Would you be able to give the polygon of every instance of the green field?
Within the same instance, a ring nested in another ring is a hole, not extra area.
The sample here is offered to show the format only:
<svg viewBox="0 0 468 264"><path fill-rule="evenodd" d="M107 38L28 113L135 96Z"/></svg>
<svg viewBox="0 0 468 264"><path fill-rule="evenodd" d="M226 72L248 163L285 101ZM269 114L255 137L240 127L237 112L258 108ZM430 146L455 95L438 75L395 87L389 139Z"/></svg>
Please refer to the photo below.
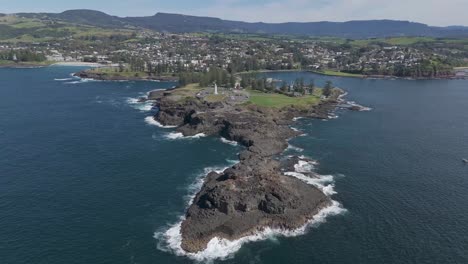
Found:
<svg viewBox="0 0 468 264"><path fill-rule="evenodd" d="M323 71L314 71L314 73L330 76L347 77L362 78L365 76L360 74L355 74L343 72L329 70L325 70Z"/></svg>
<svg viewBox="0 0 468 264"><path fill-rule="evenodd" d="M303 107L315 105L320 102L321 89L315 89L315 95L308 95L300 97L290 97L282 94L272 93L262 93L264 92L249 90L250 98L248 102L250 104L254 104L260 106L266 107L283 108L288 106L292 106Z"/></svg>
<svg viewBox="0 0 468 264"><path fill-rule="evenodd" d="M363 47L368 46L374 44L384 44L398 46L408 46L420 43L429 43L433 44L437 43L442 44L468 44L468 38L444 38L422 37L394 37L390 38L380 38L366 39L354 40L350 42L351 45L359 47Z"/></svg>
<svg viewBox="0 0 468 264"><path fill-rule="evenodd" d="M0 41L10 43L20 43L43 42L50 41L56 39L60 39L72 36L78 41L85 43L88 42L77 38L90 37L105 38L114 35L118 35L130 38L134 31L127 29L112 29L102 28L84 25L77 25L65 22L57 22L43 21L36 19L19 17L12 15L8 15L0 18ZM87 41L91 44L92 42Z"/></svg>

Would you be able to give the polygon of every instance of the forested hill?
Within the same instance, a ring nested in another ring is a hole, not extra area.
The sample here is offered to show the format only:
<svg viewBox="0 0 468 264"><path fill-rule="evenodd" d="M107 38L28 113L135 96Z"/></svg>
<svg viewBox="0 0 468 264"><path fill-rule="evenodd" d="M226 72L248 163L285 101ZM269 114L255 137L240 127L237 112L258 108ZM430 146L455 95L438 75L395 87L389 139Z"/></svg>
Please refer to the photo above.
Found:
<svg viewBox="0 0 468 264"><path fill-rule="evenodd" d="M320 37L325 36L345 38L363 38L405 36L449 37L464 36L468 36L468 27L432 27L425 24L405 21L385 20L352 21L346 22L311 22L301 23L297 22L279 23L252 23L237 21L224 20L217 18L191 16L175 14L159 13L153 16L141 17L122 17L112 16L99 11L89 10L70 10L62 13L19 13L18 16L48 20L59 20L72 23L112 28L135 27L145 28L160 31L165 31L177 33L191 32L248 33L282 34L287 35L303 35Z"/></svg>

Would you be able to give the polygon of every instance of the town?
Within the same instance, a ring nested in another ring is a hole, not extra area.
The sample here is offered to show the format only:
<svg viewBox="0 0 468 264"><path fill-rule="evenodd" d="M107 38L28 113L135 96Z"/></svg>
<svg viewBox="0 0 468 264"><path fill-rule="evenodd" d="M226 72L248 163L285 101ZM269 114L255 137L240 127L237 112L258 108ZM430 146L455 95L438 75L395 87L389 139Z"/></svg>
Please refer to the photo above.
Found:
<svg viewBox="0 0 468 264"><path fill-rule="evenodd" d="M387 39L352 40L347 39L286 37L259 35L191 33L179 34L164 33L147 30L135 31L117 31L113 34L72 36L39 42L8 42L0 43L0 62L7 62L88 62L111 66L115 72L125 72L131 75L151 75L160 76L169 75L176 76L185 72L205 72L211 67L217 67L227 70L229 74L265 70L308 70L329 75L357 77L376 77L389 76L415 78L462 78L468 76L465 68L468 64L468 51L464 42L443 40L445 45L441 45L436 40L426 41L407 38L408 44L403 38ZM390 42L403 42L394 45Z"/></svg>

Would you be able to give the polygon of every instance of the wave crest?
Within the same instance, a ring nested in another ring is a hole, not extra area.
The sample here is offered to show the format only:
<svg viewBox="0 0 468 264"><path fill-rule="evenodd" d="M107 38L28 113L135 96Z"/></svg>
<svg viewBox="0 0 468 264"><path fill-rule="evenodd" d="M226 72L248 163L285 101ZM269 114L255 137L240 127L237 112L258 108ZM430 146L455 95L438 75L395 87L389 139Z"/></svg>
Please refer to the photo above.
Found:
<svg viewBox="0 0 468 264"><path fill-rule="evenodd" d="M231 141L226 139L222 137L220 138L221 142L234 146L236 146L239 144L235 141Z"/></svg>
<svg viewBox="0 0 468 264"><path fill-rule="evenodd" d="M159 122L155 120L153 116L149 116L145 118L145 122L149 125L156 126L162 128L175 128L178 126L165 126L163 125Z"/></svg>
<svg viewBox="0 0 468 264"><path fill-rule="evenodd" d="M182 133L178 132L179 133L174 132L172 133L168 133L170 134L165 135L166 138L171 140L186 139L198 139L204 137L206 137L206 134L202 133L197 134L192 136L184 136Z"/></svg>
<svg viewBox="0 0 468 264"><path fill-rule="evenodd" d="M158 245L158 249L165 252L170 252L179 256L184 256L199 262L211 262L217 259L225 260L234 256L234 255L244 244L252 242L261 241L277 237L293 237L303 235L311 228L317 227L321 224L326 222L327 217L338 215L345 213L346 211L339 202L333 201L331 205L321 210L309 221L303 226L294 230L290 230L266 228L256 233L256 234L232 241L215 237L209 242L205 250L197 253L188 253L181 248L182 239L181 232L181 225L184 219L182 217L179 222L173 225L166 232L156 232L154 236L159 242Z"/></svg>

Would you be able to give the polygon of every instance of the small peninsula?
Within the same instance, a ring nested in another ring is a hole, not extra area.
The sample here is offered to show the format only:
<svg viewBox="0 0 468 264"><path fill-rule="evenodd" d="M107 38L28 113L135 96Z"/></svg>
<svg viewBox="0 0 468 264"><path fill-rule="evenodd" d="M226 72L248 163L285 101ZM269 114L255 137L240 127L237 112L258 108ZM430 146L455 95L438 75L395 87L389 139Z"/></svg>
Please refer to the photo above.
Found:
<svg viewBox="0 0 468 264"><path fill-rule="evenodd" d="M84 70L74 74L74 76L79 77L85 79L89 79L109 81L164 81L173 82L178 81L178 78L179 77L167 74L163 75L158 75L152 74L148 72L142 71L130 71L127 69L121 70L117 67L99 67L96 68Z"/></svg>
<svg viewBox="0 0 468 264"><path fill-rule="evenodd" d="M204 134L208 136L219 136L238 143L246 148L239 155L239 163L221 173L211 172L206 176L203 186L188 209L181 227L181 247L185 252L194 253L205 250L209 241L215 237L234 240L251 235L266 228L291 230L300 228L310 220L322 209L331 205L332 200L320 190L296 178L284 175L284 171L288 171L300 157L290 157L285 161L279 159L279 155L288 148L288 140L301 134L289 126L299 117L327 119L329 115L341 102L342 90L335 87L327 97L321 95L323 89L315 89L315 93L296 98L280 94L262 93L257 91L236 89L221 89L218 94L217 88L200 89L198 85L189 85L182 88L149 92L147 100L154 100L157 112L153 118L162 125L177 127L176 131L186 136Z"/></svg>

